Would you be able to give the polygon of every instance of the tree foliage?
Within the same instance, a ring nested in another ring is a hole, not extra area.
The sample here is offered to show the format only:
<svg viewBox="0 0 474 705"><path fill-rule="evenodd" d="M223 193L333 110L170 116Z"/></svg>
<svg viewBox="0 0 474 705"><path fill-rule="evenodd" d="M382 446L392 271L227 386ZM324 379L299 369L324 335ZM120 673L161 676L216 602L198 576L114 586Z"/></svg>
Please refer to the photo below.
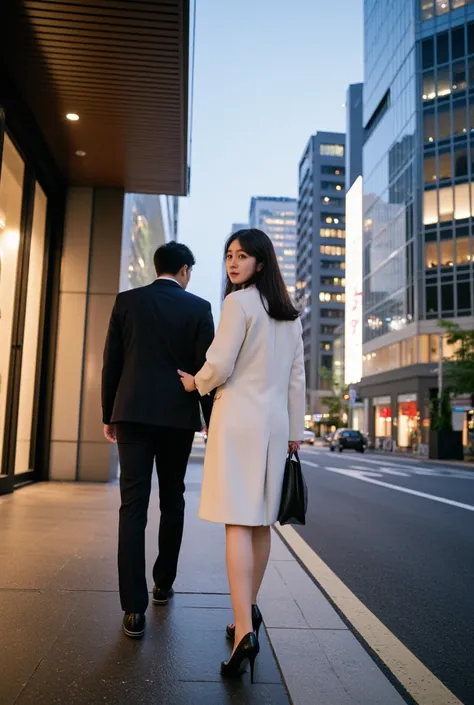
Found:
<svg viewBox="0 0 474 705"><path fill-rule="evenodd" d="M446 330L447 334L446 339L449 345L454 346L454 351L451 357L445 359L443 368L446 379L448 385L455 394L474 394L474 330L462 330L459 325L446 321L441 321L440 325Z"/></svg>
<svg viewBox="0 0 474 705"><path fill-rule="evenodd" d="M329 425L334 425L338 427L344 426L344 417L348 415L349 411L349 392L348 387L341 382L331 371L323 367L320 371L321 378L330 381L333 394L322 397L321 400L330 416Z"/></svg>

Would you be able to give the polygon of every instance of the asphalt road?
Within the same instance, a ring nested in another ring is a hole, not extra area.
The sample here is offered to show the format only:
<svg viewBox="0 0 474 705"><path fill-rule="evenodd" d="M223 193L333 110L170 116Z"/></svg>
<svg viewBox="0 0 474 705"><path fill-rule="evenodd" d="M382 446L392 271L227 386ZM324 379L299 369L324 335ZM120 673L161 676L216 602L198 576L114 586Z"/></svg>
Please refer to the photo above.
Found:
<svg viewBox="0 0 474 705"><path fill-rule="evenodd" d="M331 453L325 447L302 451L304 470L309 492L307 526L297 528L300 534L322 559L364 604L466 705L474 705L474 471L409 459L370 453L361 454L350 451Z"/></svg>

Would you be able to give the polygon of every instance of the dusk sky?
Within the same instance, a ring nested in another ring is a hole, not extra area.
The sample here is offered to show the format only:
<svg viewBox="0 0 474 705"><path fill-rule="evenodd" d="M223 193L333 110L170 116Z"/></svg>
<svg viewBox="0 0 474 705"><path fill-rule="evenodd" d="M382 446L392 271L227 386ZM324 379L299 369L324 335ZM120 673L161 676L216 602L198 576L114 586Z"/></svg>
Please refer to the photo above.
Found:
<svg viewBox="0 0 474 705"><path fill-rule="evenodd" d="M254 195L297 197L297 166L309 137L317 131L345 131L345 97L348 84L363 81L363 33L362 0L237 0L197 0L194 94L194 120L192 133L191 178L190 198L180 200L179 239L193 248L197 261L190 290L211 301L217 318L220 308L220 288L223 245L232 223L247 221L250 198Z"/></svg>

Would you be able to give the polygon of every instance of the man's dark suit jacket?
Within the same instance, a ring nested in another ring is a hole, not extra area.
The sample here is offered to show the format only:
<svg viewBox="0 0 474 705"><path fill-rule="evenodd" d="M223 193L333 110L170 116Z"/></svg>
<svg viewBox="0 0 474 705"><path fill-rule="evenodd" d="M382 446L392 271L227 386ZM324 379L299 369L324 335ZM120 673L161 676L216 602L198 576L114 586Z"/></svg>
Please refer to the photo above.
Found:
<svg viewBox="0 0 474 705"><path fill-rule="evenodd" d="M118 294L111 317L105 346L102 376L102 407L104 423L128 422L199 431L202 427L198 393L186 393L178 375L178 369L194 374L204 365L206 352L214 337L214 326L210 303L187 292L176 282L160 278L150 285ZM201 400L204 419L208 425L213 400L209 395Z"/></svg>

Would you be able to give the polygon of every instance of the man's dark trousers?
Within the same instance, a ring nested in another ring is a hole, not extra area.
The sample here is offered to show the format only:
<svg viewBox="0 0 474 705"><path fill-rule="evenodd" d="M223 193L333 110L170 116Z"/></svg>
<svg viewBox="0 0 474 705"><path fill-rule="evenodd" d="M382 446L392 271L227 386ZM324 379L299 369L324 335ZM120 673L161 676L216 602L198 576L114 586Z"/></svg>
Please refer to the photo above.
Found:
<svg viewBox="0 0 474 705"><path fill-rule="evenodd" d="M157 469L160 499L160 509L161 515L158 542L158 556L153 568L153 578L156 586L165 590L171 588L176 576L184 523L184 479L194 437L195 431L124 422L117 424L117 439L121 471L120 478L121 505L119 523L119 547L118 554L119 584L122 609L128 613L144 613L149 601L145 565L145 532L152 479L154 460Z"/></svg>

